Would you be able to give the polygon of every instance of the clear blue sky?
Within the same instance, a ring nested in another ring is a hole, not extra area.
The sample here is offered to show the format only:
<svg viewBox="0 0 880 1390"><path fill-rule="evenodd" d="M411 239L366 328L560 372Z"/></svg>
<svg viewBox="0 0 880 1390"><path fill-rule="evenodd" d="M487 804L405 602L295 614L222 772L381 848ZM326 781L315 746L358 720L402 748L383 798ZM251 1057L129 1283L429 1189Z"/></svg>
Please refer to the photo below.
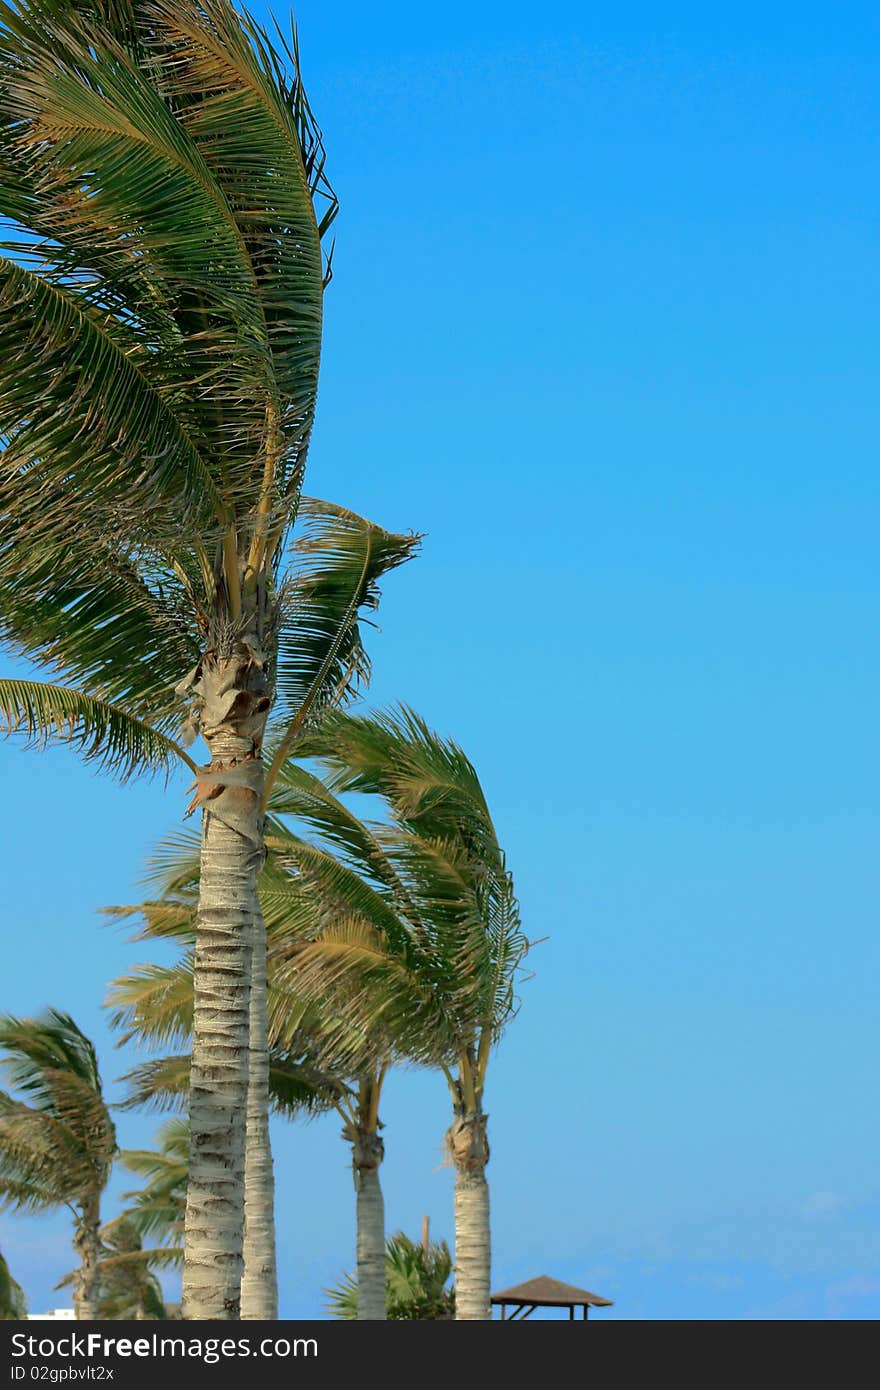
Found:
<svg viewBox="0 0 880 1390"><path fill-rule="evenodd" d="M386 583L372 698L404 698L464 744L482 772L518 883L537 969L490 1079L496 1286L547 1271L618 1300L609 1317L847 1318L880 1316L877 1052L878 364L880 257L880 23L874 6L645 4L300 4L298 8L305 71L342 205L309 487L393 527L427 531L423 557ZM104 982L143 954L96 920L98 905L132 897L145 846L177 822L183 786L121 789L84 771L64 752L38 757L3 746L0 810L7 944L2 1005L23 1012L54 1002L95 1032L108 1079L124 1069L100 1014ZM322 1286L353 1261L353 1192L337 1121L277 1131L283 1313L318 1314ZM389 1227L417 1232L422 1212L451 1237L451 1173L439 1167L448 1100L437 1077L401 1074L388 1087L385 1185ZM49 1286L70 1264L65 1221L2 1218L0 1239L36 1306L57 1301ZM123 1120L124 1142L145 1142L154 1122Z"/></svg>

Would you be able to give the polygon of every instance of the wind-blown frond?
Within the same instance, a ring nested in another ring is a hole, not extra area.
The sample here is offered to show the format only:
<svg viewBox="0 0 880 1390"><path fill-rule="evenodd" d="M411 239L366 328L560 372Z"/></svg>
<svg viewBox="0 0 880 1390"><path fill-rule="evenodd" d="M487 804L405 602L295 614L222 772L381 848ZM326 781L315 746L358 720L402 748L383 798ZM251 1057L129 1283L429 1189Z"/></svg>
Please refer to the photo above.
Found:
<svg viewBox="0 0 880 1390"><path fill-rule="evenodd" d="M376 610L379 602L378 580L385 574L409 560L419 545L420 536L393 534L351 512L326 502L303 498L299 514L306 520L294 543L292 572L282 593L283 619L280 634L277 679L278 699L273 718L282 733L266 778L268 793L301 732L328 706L338 705L369 678L370 666L360 633L361 612Z"/></svg>
<svg viewBox="0 0 880 1390"><path fill-rule="evenodd" d="M52 527L68 538L71 518L91 512L92 523L118 512L120 494L132 519L151 509L161 509L163 528L169 510L182 526L194 521L208 526L219 504L205 463L182 424L148 380L85 297L0 256L0 434L6 442L0 458L0 506L48 540ZM51 512L44 500L56 490L65 507ZM26 469L25 486L20 486L22 469Z"/></svg>
<svg viewBox="0 0 880 1390"><path fill-rule="evenodd" d="M328 1110L346 1091L344 1082L318 1063L309 1053L289 1051L281 1045L270 1050L269 1073L269 1089L270 1105L275 1112L288 1118L310 1117ZM188 1053L152 1059L139 1064L121 1078L128 1088L122 1109L182 1110L188 1093L190 1062ZM132 1167L127 1157L123 1156L124 1165Z"/></svg>
<svg viewBox="0 0 880 1390"><path fill-rule="evenodd" d="M5 519L0 542L0 637L14 653L27 657L36 667L65 673L65 684L72 684L123 709L173 737L181 727L182 713L174 687L199 658L202 642L196 618L197 599L188 577L168 564L156 563L148 570L92 532L81 532L74 547L67 534L57 543L32 543L10 517Z"/></svg>
<svg viewBox="0 0 880 1390"><path fill-rule="evenodd" d="M144 1181L140 1189L124 1193L125 1216L142 1239L151 1238L179 1247L182 1240L190 1145L189 1122L182 1118L170 1118L159 1128L157 1150L123 1150L119 1156L121 1166ZM175 1248L175 1258L180 1252Z"/></svg>
<svg viewBox="0 0 880 1390"><path fill-rule="evenodd" d="M317 757L329 774L328 783L337 796L352 791L382 796L388 801L396 820L425 839L453 836L472 845L482 858L498 862L498 841L486 798L475 768L458 744L435 733L420 716L404 705L367 715L332 710L304 742L299 756Z"/></svg>
<svg viewBox="0 0 880 1390"><path fill-rule="evenodd" d="M269 416L262 423L274 470L272 492L267 499L267 517L282 519L293 488L298 488L314 415L321 341L323 284L320 237L328 222L319 227L312 199L319 195L335 209L335 201L324 178L321 142L303 91L295 48L287 53L294 70L291 78L265 30L248 14L238 14L221 0L203 0L199 6L155 0L156 35L151 44L161 93L181 112L181 122L235 218L250 253L251 269L261 310L274 383Z"/></svg>
<svg viewBox="0 0 880 1390"><path fill-rule="evenodd" d="M52 742L66 743L75 747L87 761L93 761L124 780L138 772L159 771L167 774L182 762L194 770L195 764L175 742L118 707L76 689L28 680L0 679L0 732L23 734L30 746L42 748Z"/></svg>
<svg viewBox="0 0 880 1390"><path fill-rule="evenodd" d="M17 1018L7 1014L0 1019L0 1047L3 1051L2 1067L13 1087L22 1091L40 1108L52 1108L51 1090L46 1087L46 1076L63 1071L83 1082L98 1094L101 1085L94 1045L81 1031L70 1016L58 1010L50 1009L38 1020Z"/></svg>
<svg viewBox="0 0 880 1390"><path fill-rule="evenodd" d="M269 848L286 869L275 876L272 889L267 891L265 873L261 885L260 900L275 952L282 956L286 942L294 945L298 936L303 938L318 933L323 922L333 922L344 916L358 916L373 923L391 935L402 931L399 913L389 895L384 894L353 866L324 849L288 832L270 837Z"/></svg>
<svg viewBox="0 0 880 1390"><path fill-rule="evenodd" d="M111 984L107 1001L112 1025L120 1031L122 1045L135 1037L152 1046L164 1046L188 1041L192 1031L193 1013L193 956L188 952L182 961L172 966L144 964Z"/></svg>
<svg viewBox="0 0 880 1390"><path fill-rule="evenodd" d="M325 928L316 938L294 948L287 970L304 1000L322 999L322 1047L343 1068L358 1072L367 1059L372 1066L392 1053L399 1060L438 1064L455 1059L458 1039L454 1017L446 1004L403 955L389 949L386 937L369 923L349 917ZM284 967L278 973L282 987L287 981Z"/></svg>
<svg viewBox="0 0 880 1390"><path fill-rule="evenodd" d="M296 40L276 46L262 25L224 0L153 0L143 5L25 1L0 7L0 213L9 221L5 256L0 261L0 439L0 512L30 556L77 539L74 551L128 558L138 574L172 563L196 604L209 609L222 585L271 577L296 509L316 403L325 277L321 241L337 209L326 175L322 140L303 90ZM64 670L64 643L73 658L69 625L51 637ZM87 607L102 600L98 570L82 592ZM47 596L40 623L65 627ZM0 578L14 570L0 553Z"/></svg>
<svg viewBox="0 0 880 1390"><path fill-rule="evenodd" d="M333 793L322 779L289 757L281 767L269 800L269 811L275 817L292 817L306 824L330 847L359 869L370 880L384 885L400 904L409 917L415 921L417 912L393 863L378 827L360 818L349 806ZM275 849L284 857L283 840ZM282 825L278 832L280 836L290 835Z"/></svg>
<svg viewBox="0 0 880 1390"><path fill-rule="evenodd" d="M140 918L143 925L128 938L134 942L162 939L177 941L187 946L194 944L196 931L195 918L196 902L170 898L166 900L145 902L141 904L109 906L101 909L102 914L119 923L129 921L133 918Z"/></svg>
<svg viewBox="0 0 880 1390"><path fill-rule="evenodd" d="M124 1110L140 1109L167 1110L182 1110L187 1099L189 1087L190 1059L188 1054L149 1059L138 1064L119 1079L127 1087L125 1099L119 1107Z"/></svg>

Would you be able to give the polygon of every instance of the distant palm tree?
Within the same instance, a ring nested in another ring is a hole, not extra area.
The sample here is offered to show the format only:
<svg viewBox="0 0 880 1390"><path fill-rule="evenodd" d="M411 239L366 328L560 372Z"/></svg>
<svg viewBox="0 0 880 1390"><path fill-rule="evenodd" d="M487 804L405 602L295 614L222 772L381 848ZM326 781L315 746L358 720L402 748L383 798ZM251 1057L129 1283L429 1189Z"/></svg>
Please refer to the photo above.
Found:
<svg viewBox="0 0 880 1390"><path fill-rule="evenodd" d="M455 1293L448 1285L453 1269L452 1257L445 1241L422 1243L414 1242L401 1231L388 1238L384 1252L385 1280L387 1287L387 1319L392 1320L449 1320L455 1317ZM336 1317L351 1320L359 1317L360 1299L358 1276L346 1275L338 1286L327 1290L329 1311Z"/></svg>
<svg viewBox="0 0 880 1390"><path fill-rule="evenodd" d="M289 976L301 998L321 1002L326 1018L339 1020L327 1043L344 1057L347 1037L359 1038L361 1048L378 1037L383 1055L390 1038L396 1056L442 1069L453 1100L453 1118L445 1139L455 1169L456 1319L489 1320L491 1251L488 1187L485 1174L489 1153L484 1095L490 1054L517 1007L515 984L528 948L509 872L477 773L459 746L436 735L417 715L403 708L379 716L330 713L300 751L322 761L327 786L317 798L304 770L289 762L275 800L290 790L301 816L322 832L342 860L341 870L332 853L322 858L305 849L291 855L298 873L311 883L316 901L327 905L308 941L301 937L290 952ZM357 836L351 832L352 811L340 800L355 792L384 798L391 819L388 824L364 822Z"/></svg>
<svg viewBox="0 0 880 1390"><path fill-rule="evenodd" d="M27 1303L23 1290L11 1274L5 1257L0 1252L0 1320L22 1320L27 1318Z"/></svg>
<svg viewBox="0 0 880 1390"><path fill-rule="evenodd" d="M0 1019L0 1063L12 1086L24 1099L0 1091L0 1201L15 1209L38 1211L68 1206L74 1212L74 1244L79 1260L74 1286L74 1305L78 1319L97 1317L100 1211L101 1201L117 1150L115 1129L103 1096L94 1047L68 1015L50 1009L38 1019L18 1019L7 1015Z"/></svg>
<svg viewBox="0 0 880 1390"><path fill-rule="evenodd" d="M266 797L280 766L319 707L341 697L365 669L356 617L375 600L375 579L411 554L414 539L381 532L338 508L300 502L316 404L327 266L321 244L337 208L324 174L324 149L301 83L297 44L275 46L263 27L225 0L77 0L77 4L22 0L0 15L0 204L8 254L0 258L0 635L12 650L52 672L52 681L0 680L0 722L38 742L60 737L121 774L186 765L195 777L192 809L203 812L201 892L190 1109L192 1134L183 1299L187 1318L226 1318L274 1315L271 1222L249 1223L260 1248L243 1257L245 1143L249 1114L266 1207L272 1204L265 1109L266 1050L261 1019L262 934L256 892ZM299 514L305 516L304 576L289 564L288 538ZM270 707L278 724L273 760L264 771L263 748ZM209 761L198 766L183 746L200 733Z"/></svg>

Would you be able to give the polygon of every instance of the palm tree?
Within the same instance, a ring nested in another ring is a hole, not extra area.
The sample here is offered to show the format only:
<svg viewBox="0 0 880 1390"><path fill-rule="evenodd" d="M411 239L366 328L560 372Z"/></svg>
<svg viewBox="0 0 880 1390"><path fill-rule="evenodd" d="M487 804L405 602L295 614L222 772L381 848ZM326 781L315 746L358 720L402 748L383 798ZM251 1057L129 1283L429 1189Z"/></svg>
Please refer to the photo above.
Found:
<svg viewBox="0 0 880 1390"><path fill-rule="evenodd" d="M220 0L26 0L0 8L0 211L13 228L0 267L0 636L12 650L53 673L53 681L0 681L0 716L37 743L58 736L121 774L187 765L195 779L191 809L203 812L190 1115L191 1135L183 1299L185 1317L230 1319L239 1316L243 1266L245 1133L251 1053L252 1123L265 1147L265 1063L258 983L251 1017L250 968L260 969L262 938L255 884L262 853L264 804L280 767L321 704L340 698L365 670L357 623L360 606L375 602L375 580L410 554L415 539L391 535L324 504L301 505L300 493L316 403L326 266L320 245L337 207L325 177L323 145L303 90L296 44L275 46L259 23ZM307 519L299 573L289 565L288 537L299 512ZM262 749L270 707L281 729L273 762L264 772ZM183 745L198 732L210 758L198 766ZM262 1271L271 1261L264 1249L250 1263Z"/></svg>
<svg viewBox="0 0 880 1390"><path fill-rule="evenodd" d="M288 969L300 998L322 1000L326 1017L339 1017L340 1027L330 1031L329 1045L345 1056L346 1037L392 1039L396 1056L442 1069L452 1097L453 1115L445 1141L455 1169L456 1318L489 1320L491 1251L487 1167L489 1152L484 1096L490 1054L516 1008L515 982L529 944L521 930L512 881L477 773L458 745L439 737L412 711L403 709L376 716L330 713L301 751L320 758L328 778L319 808L308 806L307 773L290 763L285 774L303 817L325 832L344 861L341 874L332 859L298 851L293 855L298 873L310 879L317 900L330 904L308 941L293 944ZM364 825L360 837L350 833L351 813L338 799L354 792L385 798L391 824ZM344 813L331 812L330 795Z"/></svg>
<svg viewBox="0 0 880 1390"><path fill-rule="evenodd" d="M37 1211L69 1206L74 1215L74 1244L79 1260L74 1293L76 1318L89 1319L97 1316L100 1207L116 1152L116 1131L105 1102L94 1047L68 1015L50 1009L38 1019L19 1019L8 1015L0 1019L0 1047L3 1053L2 1066L13 1087L25 1100L0 1091L0 1201L12 1208Z"/></svg>
<svg viewBox="0 0 880 1390"><path fill-rule="evenodd" d="M27 1303L23 1290L11 1274L5 1257L0 1252L0 1320L6 1321L17 1320L23 1320L27 1318Z"/></svg>
<svg viewBox="0 0 880 1390"><path fill-rule="evenodd" d="M401 1231L388 1238L384 1251L385 1273L388 1295L387 1316L389 1320L449 1320L455 1317L455 1292L447 1286L453 1269L452 1257L445 1241L416 1243ZM330 1311L338 1318L352 1320L360 1316L360 1293L358 1276L347 1274L336 1288L327 1290Z"/></svg>

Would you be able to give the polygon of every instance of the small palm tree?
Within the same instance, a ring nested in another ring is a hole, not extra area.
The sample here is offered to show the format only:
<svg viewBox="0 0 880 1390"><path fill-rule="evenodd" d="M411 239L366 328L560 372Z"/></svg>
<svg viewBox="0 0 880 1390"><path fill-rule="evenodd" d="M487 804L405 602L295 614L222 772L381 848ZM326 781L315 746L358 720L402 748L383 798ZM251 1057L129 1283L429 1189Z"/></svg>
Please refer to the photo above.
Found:
<svg viewBox="0 0 880 1390"><path fill-rule="evenodd" d="M321 246L337 207L324 175L324 148L302 86L296 42L275 44L262 26L224 0L77 0L77 4L25 0L0 8L0 203L8 252L0 262L0 639L54 678L0 681L0 721L39 742L58 736L121 773L186 766L194 777L192 809L203 812L196 1000L190 1094L191 1150L183 1298L187 1318L237 1318L243 1295L250 1316L273 1316L271 1223L249 1223L262 1248L244 1256L246 1118L259 1139L265 1207L272 1199L265 1116L267 1054L261 1028L263 942L256 890L266 799L279 769L317 709L343 695L365 670L356 618L374 600L376 578L412 553L413 537L393 537L337 508L302 502L301 489L316 407L327 265ZM305 577L291 561L289 538L299 516ZM264 768L263 749L270 708L278 728L273 760ZM208 762L198 765L185 746L198 733L205 742Z"/></svg>
<svg viewBox="0 0 880 1390"><path fill-rule="evenodd" d="M50 1009L38 1019L18 1019L7 1015L0 1019L0 1046L3 1068L13 1088L24 1100L0 1091L0 1201L14 1209L38 1211L68 1206L74 1213L74 1244L79 1260L74 1286L74 1303L77 1319L96 1318L99 1288L100 1206L116 1152L116 1134L103 1094L94 1047L68 1015Z"/></svg>
<svg viewBox="0 0 880 1390"><path fill-rule="evenodd" d="M445 1241L416 1243L401 1231L388 1238L384 1251L385 1279L387 1290L387 1319L392 1320L449 1320L455 1317L455 1291L448 1286L453 1268L451 1253ZM360 1293L357 1275L346 1274L339 1285L327 1291L329 1311L337 1318L352 1320L360 1316Z"/></svg>
<svg viewBox="0 0 880 1390"><path fill-rule="evenodd" d="M13 1320L23 1320L27 1318L27 1303L23 1290L11 1274L5 1257L0 1252L0 1320L8 1321Z"/></svg>

